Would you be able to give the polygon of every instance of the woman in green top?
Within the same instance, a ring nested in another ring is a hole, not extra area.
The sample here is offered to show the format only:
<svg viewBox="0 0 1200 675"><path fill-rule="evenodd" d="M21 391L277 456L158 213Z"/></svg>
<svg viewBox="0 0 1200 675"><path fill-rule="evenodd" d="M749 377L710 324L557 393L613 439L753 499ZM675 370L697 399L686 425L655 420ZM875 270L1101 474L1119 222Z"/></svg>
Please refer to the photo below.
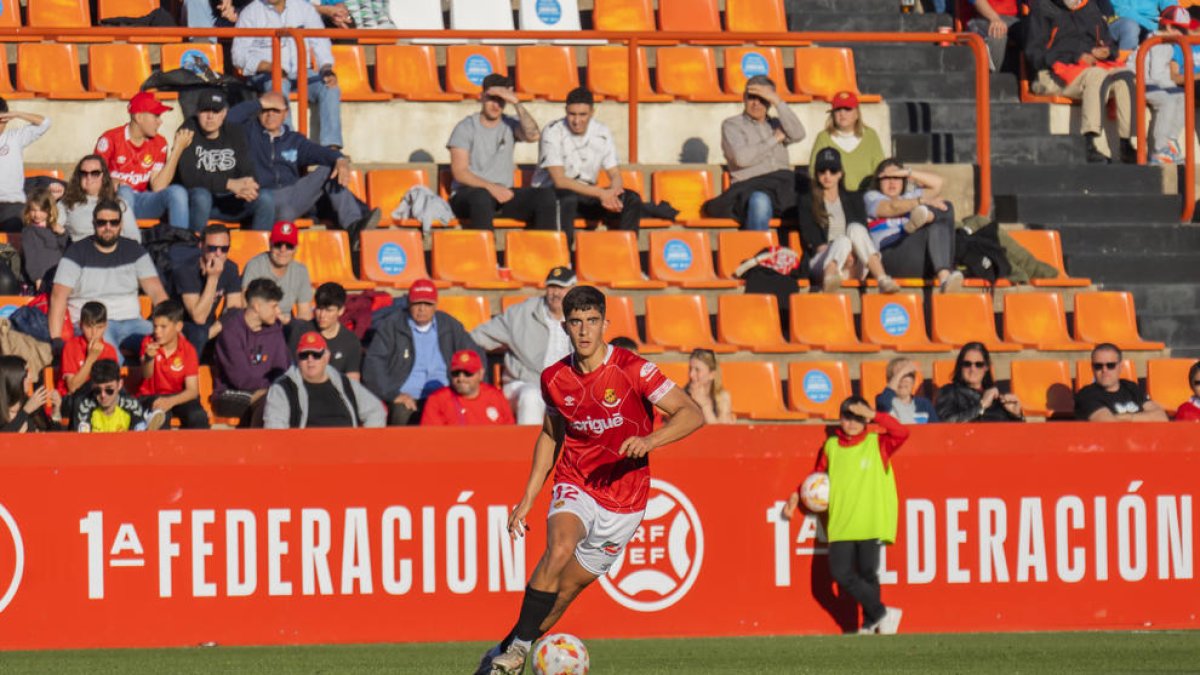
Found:
<svg viewBox="0 0 1200 675"><path fill-rule="evenodd" d="M815 139L811 154L809 166L814 166L817 155L823 148L832 147L839 151L844 169L844 182L850 191L862 190L865 182L872 178L876 168L886 157L877 132L863 123L857 97L854 93L845 91L835 95L831 103L830 115L825 128Z"/></svg>

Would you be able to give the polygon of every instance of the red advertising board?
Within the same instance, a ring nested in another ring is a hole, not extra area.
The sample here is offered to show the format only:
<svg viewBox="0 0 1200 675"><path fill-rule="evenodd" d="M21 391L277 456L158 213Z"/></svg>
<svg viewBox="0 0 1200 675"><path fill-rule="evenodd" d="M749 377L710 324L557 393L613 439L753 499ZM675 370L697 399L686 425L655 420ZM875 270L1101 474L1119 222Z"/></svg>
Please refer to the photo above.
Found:
<svg viewBox="0 0 1200 675"><path fill-rule="evenodd" d="M260 432L194 432L6 437L0 456L0 649L36 648L495 639L513 622L526 579L542 550L546 495L537 507L529 538L514 543L503 530L509 508L523 489L535 430L508 428ZM905 608L903 631L1197 628L1195 485L1200 474L1200 444L1193 424L940 425L918 428L895 460L900 496L900 529L896 544L887 549L882 574L885 603ZM560 627L586 637L701 636L836 632L853 623L853 608L838 596L826 567L822 524L815 518L779 521L778 505L810 468L823 433L817 426L710 427L652 457L655 481L646 518L617 567L573 605Z"/></svg>

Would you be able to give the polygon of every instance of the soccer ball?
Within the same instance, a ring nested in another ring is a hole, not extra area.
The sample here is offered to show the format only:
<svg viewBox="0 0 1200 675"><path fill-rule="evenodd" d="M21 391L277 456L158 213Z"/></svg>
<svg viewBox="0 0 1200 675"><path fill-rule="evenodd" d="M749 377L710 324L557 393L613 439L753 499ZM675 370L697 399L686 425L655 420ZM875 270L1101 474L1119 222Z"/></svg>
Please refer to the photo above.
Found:
<svg viewBox="0 0 1200 675"><path fill-rule="evenodd" d="M590 661L587 649L579 638L569 634L558 633L544 637L534 648L532 660L532 668L535 675L585 675L589 672Z"/></svg>
<svg viewBox="0 0 1200 675"><path fill-rule="evenodd" d="M809 512L820 513L827 511L829 500L829 475L824 472L814 472L807 476L801 485L800 494L802 503Z"/></svg>

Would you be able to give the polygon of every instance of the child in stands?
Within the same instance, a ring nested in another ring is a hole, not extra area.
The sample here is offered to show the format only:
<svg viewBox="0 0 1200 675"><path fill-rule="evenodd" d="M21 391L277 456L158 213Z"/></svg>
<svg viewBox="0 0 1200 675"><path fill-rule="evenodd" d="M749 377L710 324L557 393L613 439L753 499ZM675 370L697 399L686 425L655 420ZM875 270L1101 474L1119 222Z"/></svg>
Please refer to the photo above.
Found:
<svg viewBox="0 0 1200 675"><path fill-rule="evenodd" d="M69 242L64 225L59 222L57 216L57 205L49 190L43 188L33 192L26 203L23 214L24 226L22 230L21 243L22 268L27 282L37 291L43 291L43 279L57 267Z"/></svg>
<svg viewBox="0 0 1200 675"><path fill-rule="evenodd" d="M179 417L184 428L195 429L209 429L208 417L199 400L199 365L196 351L183 335L184 308L178 301L166 300L158 304L152 312L153 334L144 338L141 346L142 380L138 393L141 404L148 410L163 411L169 421L171 416Z"/></svg>
<svg viewBox="0 0 1200 675"><path fill-rule="evenodd" d="M80 400L72 420L71 429L85 433L155 430L161 427L166 416L160 411L153 411L148 416L137 400L125 391L117 362L112 359L101 359L92 368L92 390L90 395Z"/></svg>
<svg viewBox="0 0 1200 675"><path fill-rule="evenodd" d="M64 396L76 394L87 396L88 390L81 391L89 382L94 365L101 359L117 360L116 349L103 339L107 326L107 311L105 305L99 302L92 301L84 304L80 312L80 334L66 339L63 346L58 391Z"/></svg>

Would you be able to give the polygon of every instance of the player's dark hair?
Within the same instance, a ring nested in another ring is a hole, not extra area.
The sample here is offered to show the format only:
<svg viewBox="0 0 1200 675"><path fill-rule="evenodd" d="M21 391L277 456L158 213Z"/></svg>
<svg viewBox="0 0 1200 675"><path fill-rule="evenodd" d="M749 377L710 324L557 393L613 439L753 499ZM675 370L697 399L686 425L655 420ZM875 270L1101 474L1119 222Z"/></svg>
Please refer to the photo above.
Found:
<svg viewBox="0 0 1200 675"><path fill-rule="evenodd" d="M347 301L347 294L345 289L339 284L332 282L327 282L320 285L316 290L314 296L315 306L319 308L326 307L334 307L341 308L345 306Z"/></svg>
<svg viewBox="0 0 1200 675"><path fill-rule="evenodd" d="M95 215L102 211L111 211L116 213L119 219L123 213L122 203L116 199L109 199L101 197L97 202L93 211L93 222L95 222Z"/></svg>
<svg viewBox="0 0 1200 675"><path fill-rule="evenodd" d="M1097 344L1092 351L1093 356L1099 352L1104 351L1113 351L1117 356L1118 361L1123 360L1123 352L1117 345L1108 342Z"/></svg>
<svg viewBox="0 0 1200 675"><path fill-rule="evenodd" d="M569 317L574 311L583 311L594 309L604 316L606 312L606 302L604 294L596 288L587 285L573 287L563 298L563 317Z"/></svg>
<svg viewBox="0 0 1200 675"><path fill-rule="evenodd" d="M994 379L992 371L992 361L988 348L982 342L969 342L963 346L956 358L953 378L953 382L959 385L966 386L966 382L962 374L966 353L973 351L978 351L982 356L983 360L987 365L982 382L982 388L986 390L994 386Z"/></svg>
<svg viewBox="0 0 1200 675"><path fill-rule="evenodd" d="M839 419L851 420L858 421L865 424L867 420L851 411L851 407L856 404L864 405L870 407L865 399L860 396L852 395L843 400L840 405L839 414Z"/></svg>
<svg viewBox="0 0 1200 675"><path fill-rule="evenodd" d="M577 104L585 104L589 106L594 106L594 96L586 87L577 87L569 92L566 98L566 106Z"/></svg>
<svg viewBox="0 0 1200 675"><path fill-rule="evenodd" d="M84 304L80 311L80 326L95 325L107 322L107 312L106 307L103 303L95 301L89 301Z"/></svg>
<svg viewBox="0 0 1200 675"><path fill-rule="evenodd" d="M226 225L219 223L213 223L206 226L202 231L201 241L206 240L209 235L221 235L219 234L230 235L230 230Z"/></svg>
<svg viewBox="0 0 1200 675"><path fill-rule="evenodd" d="M182 323L186 314L183 305L178 301L169 299L161 302L152 309L151 320L163 318L172 323Z"/></svg>
<svg viewBox="0 0 1200 675"><path fill-rule="evenodd" d="M618 336L609 341L611 346L625 349L636 354L640 351L637 344L633 339L623 336Z"/></svg>
<svg viewBox="0 0 1200 675"><path fill-rule="evenodd" d="M269 279L263 278L258 278L250 282L245 291L245 299L248 306L250 302L255 300L268 301L281 301L283 296L283 292L280 286L275 282Z"/></svg>
<svg viewBox="0 0 1200 675"><path fill-rule="evenodd" d="M513 83L512 79L504 75L497 73L491 73L484 78L481 84L482 91L486 91L492 87L513 87Z"/></svg>
<svg viewBox="0 0 1200 675"><path fill-rule="evenodd" d="M1195 382L1198 374L1200 374L1200 361L1195 362L1189 370L1188 377L1188 381L1189 387Z"/></svg>
<svg viewBox="0 0 1200 675"><path fill-rule="evenodd" d="M99 359L92 367L90 379L92 384L102 384L112 382L116 382L120 376L120 368L116 361L112 359Z"/></svg>

